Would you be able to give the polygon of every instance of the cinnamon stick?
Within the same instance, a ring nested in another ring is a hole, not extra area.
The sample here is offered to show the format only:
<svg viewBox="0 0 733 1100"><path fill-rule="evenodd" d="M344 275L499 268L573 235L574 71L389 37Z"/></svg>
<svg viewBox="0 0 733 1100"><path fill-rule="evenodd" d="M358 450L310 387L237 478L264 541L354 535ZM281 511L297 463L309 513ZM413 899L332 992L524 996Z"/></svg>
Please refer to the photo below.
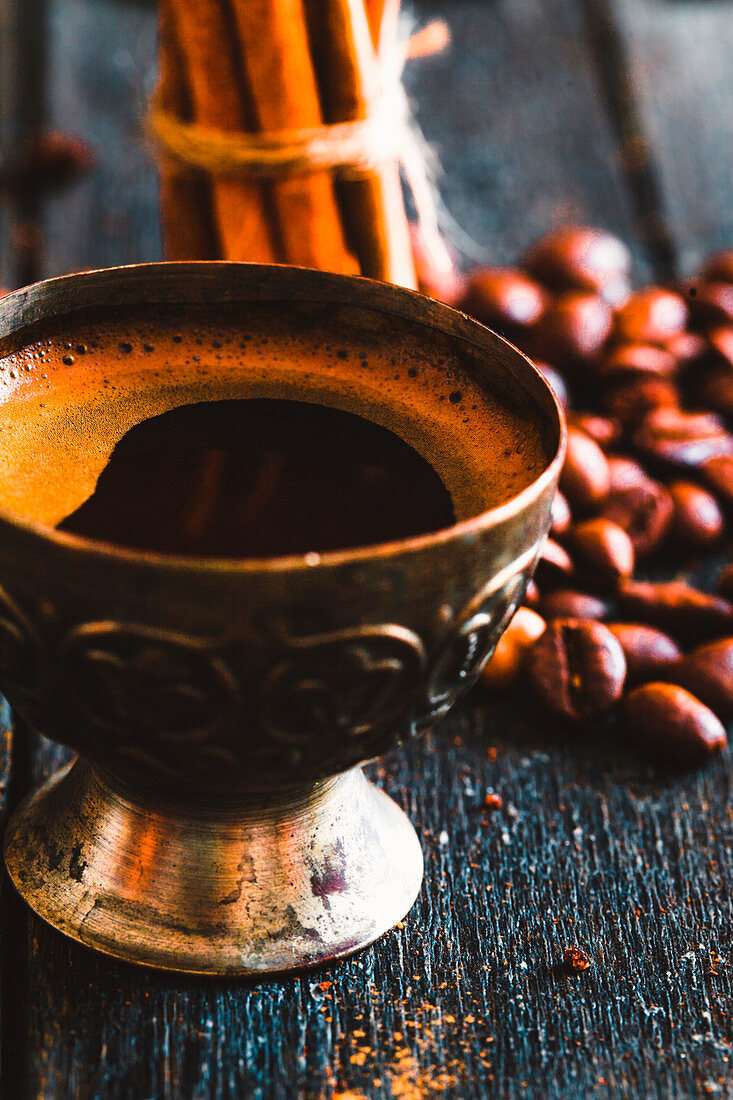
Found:
<svg viewBox="0 0 733 1100"><path fill-rule="evenodd" d="M258 129L263 132L317 128L323 122L308 40L302 0L231 0L241 48L241 61ZM347 248L333 180L327 171L319 171L308 175L273 181L271 186L277 213L284 260L293 264L341 273L359 274L358 260Z"/></svg>
<svg viewBox="0 0 733 1100"><path fill-rule="evenodd" d="M365 0L365 5L374 47L378 50L380 42L380 38L383 14L386 0Z"/></svg>
<svg viewBox="0 0 733 1100"><path fill-rule="evenodd" d="M245 92L237 66L231 25L222 0L170 0L176 31L188 73L195 123L225 131L246 132L253 130L253 120L245 100ZM231 176L221 176L212 180L213 204L220 237L222 255L224 259L272 262L278 258L273 230L274 216L268 206L262 185Z"/></svg>
<svg viewBox="0 0 733 1100"><path fill-rule="evenodd" d="M172 260L216 259L220 254L212 210L210 188L204 173L188 168L165 156L161 162L159 176L160 204L165 258ZM186 122L191 119L190 93L185 80L183 59L175 36L170 0L160 0L159 13L159 75L158 90L162 108Z"/></svg>
<svg viewBox="0 0 733 1100"><path fill-rule="evenodd" d="M311 39L327 122L363 119L369 114L379 90L377 60L363 0L306 0L311 30ZM416 286L414 267L398 169L396 165L387 165L369 173L362 179L343 182L341 192L350 239L359 257L364 275L410 287Z"/></svg>

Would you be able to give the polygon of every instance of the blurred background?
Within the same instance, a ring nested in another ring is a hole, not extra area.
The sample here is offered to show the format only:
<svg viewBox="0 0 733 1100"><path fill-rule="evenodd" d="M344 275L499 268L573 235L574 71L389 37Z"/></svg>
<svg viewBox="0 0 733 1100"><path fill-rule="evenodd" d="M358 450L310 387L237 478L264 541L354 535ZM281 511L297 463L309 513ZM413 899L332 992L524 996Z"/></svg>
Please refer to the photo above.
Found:
<svg viewBox="0 0 733 1100"><path fill-rule="evenodd" d="M409 62L405 79L424 133L439 153L444 173L440 186L449 214L479 248L459 239L464 263L511 263L541 234L566 221L600 225L620 235L633 246L638 281L690 273L707 252L733 245L733 19L729 0L413 0L410 7L418 26L439 15L451 25L452 45L441 55ZM154 153L145 132L146 105L156 81L156 5L150 0L4 0L0 12L3 189L0 282L9 286L74 269L158 259L161 252ZM47 131L77 135L89 149L94 163L63 186L61 180L23 177L20 188L8 179L8 167L29 136Z"/></svg>

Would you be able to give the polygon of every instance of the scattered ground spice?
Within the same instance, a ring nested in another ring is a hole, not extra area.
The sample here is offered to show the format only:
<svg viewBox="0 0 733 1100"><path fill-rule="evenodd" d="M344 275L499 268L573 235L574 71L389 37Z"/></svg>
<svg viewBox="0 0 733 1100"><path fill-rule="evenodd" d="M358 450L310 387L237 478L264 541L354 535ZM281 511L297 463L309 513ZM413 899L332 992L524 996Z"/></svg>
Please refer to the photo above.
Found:
<svg viewBox="0 0 733 1100"><path fill-rule="evenodd" d="M576 945L565 947L564 956L564 961L567 967L575 971L583 971L589 968L592 961L582 948Z"/></svg>

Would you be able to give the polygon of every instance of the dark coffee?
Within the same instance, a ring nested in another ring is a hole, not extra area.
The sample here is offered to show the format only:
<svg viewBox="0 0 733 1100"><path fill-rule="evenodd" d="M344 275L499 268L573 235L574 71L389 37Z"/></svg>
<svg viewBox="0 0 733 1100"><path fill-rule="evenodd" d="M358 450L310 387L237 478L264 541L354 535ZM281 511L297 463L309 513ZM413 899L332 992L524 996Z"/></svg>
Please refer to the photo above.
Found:
<svg viewBox="0 0 733 1100"><path fill-rule="evenodd" d="M133 548L175 554L230 557L260 557L335 550L413 536L450 526L456 520L450 495L429 463L394 433L358 415L325 406L293 400L247 399L204 402L180 407L142 422L129 430L117 444L93 494L61 524L59 529Z"/></svg>

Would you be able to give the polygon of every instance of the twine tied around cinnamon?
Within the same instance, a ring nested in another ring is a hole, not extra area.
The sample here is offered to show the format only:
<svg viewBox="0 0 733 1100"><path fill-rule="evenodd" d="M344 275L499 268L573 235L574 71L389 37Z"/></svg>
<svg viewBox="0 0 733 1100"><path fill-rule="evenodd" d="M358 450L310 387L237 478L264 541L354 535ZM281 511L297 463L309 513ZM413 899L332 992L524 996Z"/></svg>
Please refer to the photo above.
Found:
<svg viewBox="0 0 733 1100"><path fill-rule="evenodd" d="M321 125L315 128L258 133L223 132L182 121L163 107L158 92L153 95L148 115L148 128L165 153L186 165L216 175L235 175L252 179L272 179L304 175L321 170L333 171L340 178L357 179L384 163L398 162L413 200L425 245L439 265L452 262L438 228L438 198L433 176L437 162L414 117L401 80L406 60L440 52L450 43L450 30L441 19L401 41L396 37L379 51L381 85L366 119Z"/></svg>

